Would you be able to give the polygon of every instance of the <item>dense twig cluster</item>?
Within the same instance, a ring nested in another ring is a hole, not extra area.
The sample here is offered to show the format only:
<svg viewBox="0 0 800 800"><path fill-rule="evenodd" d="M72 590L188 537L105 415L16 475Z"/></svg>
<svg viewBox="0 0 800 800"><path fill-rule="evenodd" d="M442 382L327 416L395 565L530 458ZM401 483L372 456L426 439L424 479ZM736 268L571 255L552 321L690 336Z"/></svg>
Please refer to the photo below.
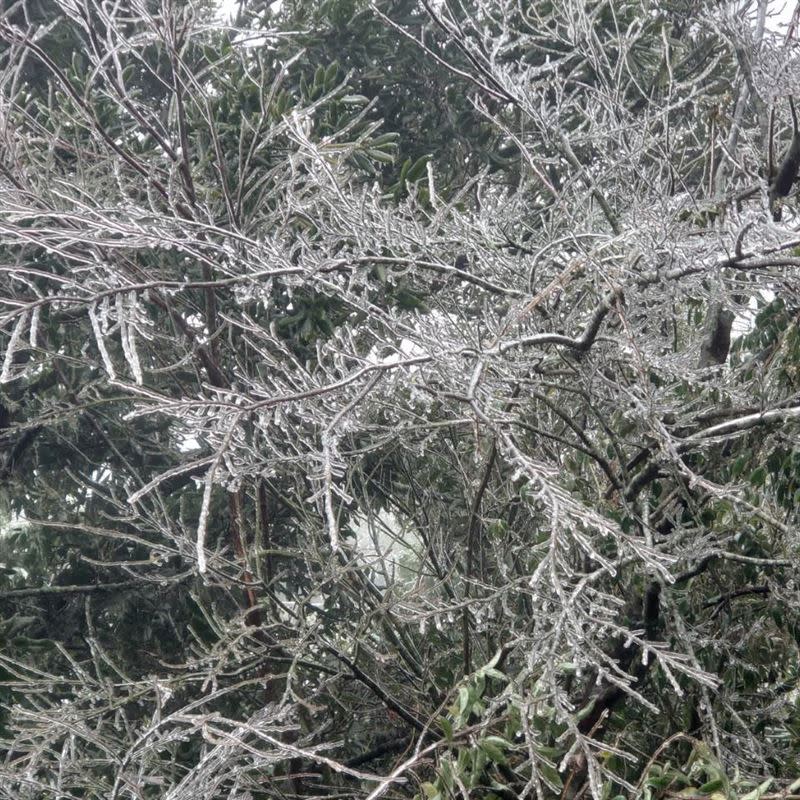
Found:
<svg viewBox="0 0 800 800"><path fill-rule="evenodd" d="M751 597L788 609L797 606L795 513L750 475L767 456L795 442L799 409L789 341L796 319L772 342L748 339L755 309L776 295L790 311L796 304L797 237L768 220L766 192L737 205L736 192L751 182L762 152L755 124L739 118L738 148L708 138L707 108L751 86L732 22L720 12L696 18L702 34L660 6L651 16L636 4L552 4L472 3L469 16L425 2L437 39L417 42L437 65L471 86L471 101L514 153L509 170L468 173L458 191L437 185L436 158L398 200L358 171L359 160L381 152L380 125L336 70L288 109L281 97L296 55L280 31L252 30L269 45L255 51L245 31L211 24L188 5L58 0L55 19L83 48L72 66L54 52L49 28L9 12L0 23L3 57L0 173L2 384L4 479L10 480L39 441L70 442L80 466L64 465L64 507L53 510L35 470L20 495L25 524L56 536L68 531L98 545L84 560L116 577L108 583L2 591L3 604L71 592L83 611L80 641L58 641L40 664L32 652L0 656L9 695L0 795L11 797L413 797L457 751L482 746L487 758L471 779L503 796L601 795L607 779L635 792L640 769L686 707L690 736L707 741L718 761L750 773L782 768L790 670L777 670L743 697L727 670L757 671L742 648L744 638L797 655L784 623L763 618L746 632L726 610ZM113 651L114 607L99 600L112 592L147 591L175 629L176 652L126 666ZM452 797L479 796L477 788L450 774ZM378 6L373 11L399 34L415 35ZM231 93L242 102L241 120L226 116ZM727 186L714 179L716 159L726 159ZM331 128L332 107L356 109Z"/></svg>

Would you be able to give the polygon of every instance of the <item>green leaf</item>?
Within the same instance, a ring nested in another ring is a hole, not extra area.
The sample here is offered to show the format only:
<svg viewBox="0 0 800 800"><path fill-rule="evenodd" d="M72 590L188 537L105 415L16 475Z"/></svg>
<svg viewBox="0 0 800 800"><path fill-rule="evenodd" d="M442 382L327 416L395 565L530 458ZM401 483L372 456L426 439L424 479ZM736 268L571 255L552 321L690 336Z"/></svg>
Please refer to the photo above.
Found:
<svg viewBox="0 0 800 800"><path fill-rule="evenodd" d="M627 516L622 519L620 526L624 534L630 533L634 526L634 520Z"/></svg>
<svg viewBox="0 0 800 800"><path fill-rule="evenodd" d="M357 151L352 153L351 158L360 169L370 174L374 174L375 170L372 164L364 153L358 152Z"/></svg>
<svg viewBox="0 0 800 800"><path fill-rule="evenodd" d="M459 688L459 703L458 708L459 710L459 714L464 715L467 709L470 704L470 693L467 687L463 686Z"/></svg>
<svg viewBox="0 0 800 800"><path fill-rule="evenodd" d="M577 711L575 715L575 720L579 721L585 718L591 712L594 707L595 701L593 698L587 705Z"/></svg>
<svg viewBox="0 0 800 800"><path fill-rule="evenodd" d="M667 776L655 776L647 779L645 783L646 786L656 789L663 789L667 787L672 783L672 779Z"/></svg>
<svg viewBox="0 0 800 800"><path fill-rule="evenodd" d="M371 140L370 145L372 147L378 147L382 145L395 143L400 139L400 134L395 132L387 132Z"/></svg>
<svg viewBox="0 0 800 800"><path fill-rule="evenodd" d="M335 61L330 64L325 72L324 81L326 85L332 83L335 79L337 75L339 69L339 65L338 61Z"/></svg>
<svg viewBox="0 0 800 800"><path fill-rule="evenodd" d="M495 735L490 735L485 737L485 741L489 742L499 747L504 749L508 749L512 747L511 743L502 737Z"/></svg>
<svg viewBox="0 0 800 800"><path fill-rule="evenodd" d="M406 181L413 182L420 179L425 173L427 164L431 157L430 155L424 155L418 159L408 170L405 176Z"/></svg>
<svg viewBox="0 0 800 800"><path fill-rule="evenodd" d="M449 758L445 757L441 762L440 767L440 780L444 790L451 791L454 783L453 776L453 765Z"/></svg>
<svg viewBox="0 0 800 800"><path fill-rule="evenodd" d="M421 783L421 788L423 792L425 797L429 800L434 800L440 796L438 790L434 784L429 782Z"/></svg>
<svg viewBox="0 0 800 800"><path fill-rule="evenodd" d="M554 790L559 791L562 789L563 785L562 779L556 769L550 765L545 763L537 763L537 769L544 779Z"/></svg>
<svg viewBox="0 0 800 800"><path fill-rule="evenodd" d="M480 745L474 753L473 774L471 784L473 788L482 778L482 774L486 766L491 759L488 752L482 747Z"/></svg>
<svg viewBox="0 0 800 800"><path fill-rule="evenodd" d="M536 747L536 752L544 758L555 761L563 755L563 751L559 748L551 746L542 745Z"/></svg>
<svg viewBox="0 0 800 800"><path fill-rule="evenodd" d="M490 761L492 761L496 764L505 764L507 760L506 755L497 745L491 742L487 738L478 742L478 747L486 754Z"/></svg>
<svg viewBox="0 0 800 800"><path fill-rule="evenodd" d="M766 469L763 467L759 467L751 473L750 480L751 485L755 487L760 487L764 485L766 481Z"/></svg>
<svg viewBox="0 0 800 800"><path fill-rule="evenodd" d="M453 736L453 726L451 722L445 717L439 717L438 723L443 732L446 739L451 740Z"/></svg>
<svg viewBox="0 0 800 800"><path fill-rule="evenodd" d="M370 149L366 151L367 156L378 162L390 164L395 160L393 155L382 151L370 148Z"/></svg>

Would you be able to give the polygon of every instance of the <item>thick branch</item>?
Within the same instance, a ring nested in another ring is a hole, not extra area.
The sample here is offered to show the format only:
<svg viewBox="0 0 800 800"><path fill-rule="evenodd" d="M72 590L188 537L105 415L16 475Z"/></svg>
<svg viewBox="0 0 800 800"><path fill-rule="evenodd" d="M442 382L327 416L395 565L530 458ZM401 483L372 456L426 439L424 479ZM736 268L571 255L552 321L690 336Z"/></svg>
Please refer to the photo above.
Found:
<svg viewBox="0 0 800 800"><path fill-rule="evenodd" d="M734 314L717 301L709 307L698 365L701 368L724 364L727 359L731 341L731 330L734 319Z"/></svg>
<svg viewBox="0 0 800 800"><path fill-rule="evenodd" d="M103 584L30 587L0 591L0 600L12 600L49 595L86 594L98 592L141 588L149 583L142 580L130 580Z"/></svg>

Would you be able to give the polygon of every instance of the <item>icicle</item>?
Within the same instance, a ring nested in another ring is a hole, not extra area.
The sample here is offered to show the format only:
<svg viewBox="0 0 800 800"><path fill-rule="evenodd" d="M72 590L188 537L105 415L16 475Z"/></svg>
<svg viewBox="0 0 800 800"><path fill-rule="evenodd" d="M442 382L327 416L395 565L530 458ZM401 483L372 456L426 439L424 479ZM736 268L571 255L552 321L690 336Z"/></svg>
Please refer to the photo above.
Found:
<svg viewBox="0 0 800 800"><path fill-rule="evenodd" d="M29 332L29 343L30 347L35 349L37 346L39 321L40 317L40 306L35 305L31 317Z"/></svg>
<svg viewBox="0 0 800 800"><path fill-rule="evenodd" d="M324 505L330 543L333 554L338 553L339 545L339 533L333 506L332 475L332 437L329 431L325 431L322 436L322 440L324 452L324 465L323 469L324 491Z"/></svg>
<svg viewBox="0 0 800 800"><path fill-rule="evenodd" d="M208 517L212 488L213 484L214 466L212 465L207 474L204 489L196 536L196 551L198 567L198 571L203 575L207 570L207 563L205 553L205 540L207 531Z"/></svg>
<svg viewBox="0 0 800 800"><path fill-rule="evenodd" d="M96 304L92 304L88 311L91 324L102 360L109 376L112 380L116 380L116 374L110 357L104 342L104 335L101 331L99 321L96 314Z"/></svg>
<svg viewBox="0 0 800 800"><path fill-rule="evenodd" d="M137 385L143 385L143 376L136 343L136 337L137 329L135 324L129 324L127 327L128 343L130 355L129 362L132 374ZM135 292L130 292L128 296L128 300L131 312L129 318L135 320L136 304L137 300Z"/></svg>
<svg viewBox="0 0 800 800"><path fill-rule="evenodd" d="M16 350L29 314L27 309L20 314L10 338L3 361L2 370L0 370L0 384L6 383L12 380L11 371L13 363L13 358Z"/></svg>

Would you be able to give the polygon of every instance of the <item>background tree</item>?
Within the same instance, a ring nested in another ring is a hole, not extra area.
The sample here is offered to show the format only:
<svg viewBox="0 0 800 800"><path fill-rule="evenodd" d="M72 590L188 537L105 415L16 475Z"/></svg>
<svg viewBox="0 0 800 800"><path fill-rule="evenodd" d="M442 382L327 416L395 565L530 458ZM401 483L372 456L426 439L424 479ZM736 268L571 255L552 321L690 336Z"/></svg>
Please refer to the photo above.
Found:
<svg viewBox="0 0 800 800"><path fill-rule="evenodd" d="M2 19L2 362L0 400L4 510L0 792L9 797L553 797L752 793L791 788L797 765L797 336L793 199L775 225L767 203L766 142L772 108L780 141L800 79L793 36L769 34L767 3L402 3L243 4L229 26L208 7L161 0L119 6L59 0L51 5L13 6Z"/></svg>

